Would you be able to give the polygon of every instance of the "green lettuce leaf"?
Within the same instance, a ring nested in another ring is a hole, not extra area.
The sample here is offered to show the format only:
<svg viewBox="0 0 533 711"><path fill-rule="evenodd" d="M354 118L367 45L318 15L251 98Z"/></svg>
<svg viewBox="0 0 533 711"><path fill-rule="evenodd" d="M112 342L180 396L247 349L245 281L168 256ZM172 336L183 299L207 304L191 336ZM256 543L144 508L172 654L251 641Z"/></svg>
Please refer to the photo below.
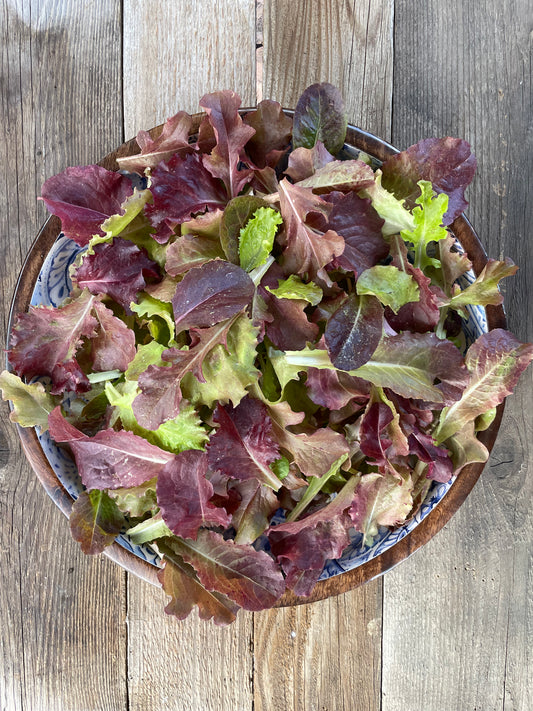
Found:
<svg viewBox="0 0 533 711"><path fill-rule="evenodd" d="M297 300L302 300L314 306L319 304L323 297L323 293L321 288L313 282L305 283L296 275L291 274L288 278L279 282L277 288L271 288L267 286L266 289L278 298Z"/></svg>
<svg viewBox="0 0 533 711"><path fill-rule="evenodd" d="M444 193L436 194L430 182L421 180L418 184L422 193L416 200L417 207L413 208L414 229L403 229L400 234L404 240L413 244L415 249L414 266L423 270L427 265L440 266L439 261L428 256L427 249L430 242L437 242L447 238L449 234L442 225L444 217L448 207L448 196Z"/></svg>
<svg viewBox="0 0 533 711"><path fill-rule="evenodd" d="M137 353L129 365L125 373L126 380L133 381L137 381L140 374L146 370L151 365L163 366L164 362L161 357L164 350L168 347L154 340L146 344L142 344L137 347Z"/></svg>
<svg viewBox="0 0 533 711"><path fill-rule="evenodd" d="M153 515L157 512L158 508L156 493L156 489L157 477L154 478L138 486L126 488L109 489L108 494L115 502L120 511L132 518L140 518L149 513Z"/></svg>
<svg viewBox="0 0 533 711"><path fill-rule="evenodd" d="M370 198L373 207L378 214L384 221L382 228L382 232L384 236L396 234L404 230L410 231L414 229L415 225L413 216L409 210L405 207L403 201L397 199L394 195L383 188L381 183L382 177L381 171L377 170L375 174L375 179L372 185L361 191L360 196Z"/></svg>
<svg viewBox="0 0 533 711"><path fill-rule="evenodd" d="M419 288L412 276L392 265L386 266L376 265L361 273L356 283L356 290L358 295L375 295L384 306L389 306L396 314L405 303L419 301Z"/></svg>
<svg viewBox="0 0 533 711"><path fill-rule="evenodd" d="M111 424L120 419L124 428L145 439L164 450L176 453L190 449L203 450L208 440L208 436L194 407L182 401L179 414L174 418L166 421L155 430L147 430L139 425L133 411L132 406L133 401L140 391L136 381L128 381L115 387L112 383L106 383L105 391L110 404L114 409Z"/></svg>
<svg viewBox="0 0 533 711"><path fill-rule="evenodd" d="M258 380L260 372L255 366L257 338L259 329L253 326L251 321L246 315L241 314L228 331L226 345L220 344L213 348L203 361L202 370L205 382L201 382L191 373L187 373L181 381L181 389L184 397L190 400L194 405L206 405L211 408L215 406L218 400L221 404L232 403L235 408L247 393L247 387Z"/></svg>
<svg viewBox="0 0 533 711"><path fill-rule="evenodd" d="M239 253L240 265L244 270L249 272L262 265L266 262L272 250L278 226L283 222L281 215L275 209L268 207L260 207L253 215L246 224L240 231L239 242Z"/></svg>
<svg viewBox="0 0 533 711"><path fill-rule="evenodd" d="M154 340L161 340L161 343L170 344L174 341L175 329L173 310L171 304L162 301L142 291L137 298L137 302L130 302L130 309L140 317L148 320L148 328ZM168 334L165 329L161 329L161 321L165 324L168 329Z"/></svg>
<svg viewBox="0 0 533 711"><path fill-rule="evenodd" d="M500 261L489 259L482 271L473 283L462 290L456 285L454 292L447 305L460 312L463 316L467 316L464 306L469 304L480 305L500 305L503 301L503 297L498 288L499 281L505 277L515 274L518 268L508 257L504 261Z"/></svg>
<svg viewBox="0 0 533 711"><path fill-rule="evenodd" d="M44 433L48 428L48 415L59 404L59 399L52 396L46 391L42 383L38 382L27 384L22 381L20 377L4 369L0 376L0 384L3 400L11 400L13 407L9 419L23 427L30 427L39 426Z"/></svg>

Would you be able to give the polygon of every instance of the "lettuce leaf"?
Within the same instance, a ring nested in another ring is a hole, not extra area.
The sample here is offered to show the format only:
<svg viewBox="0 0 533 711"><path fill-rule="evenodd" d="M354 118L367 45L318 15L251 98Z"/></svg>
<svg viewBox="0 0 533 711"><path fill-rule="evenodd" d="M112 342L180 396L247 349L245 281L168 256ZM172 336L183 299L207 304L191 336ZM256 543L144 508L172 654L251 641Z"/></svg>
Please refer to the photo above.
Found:
<svg viewBox="0 0 533 711"><path fill-rule="evenodd" d="M261 266L266 262L274 245L274 241L278 227L283 221L280 214L271 207L259 207L240 231L239 242L239 258L241 268L248 272Z"/></svg>
<svg viewBox="0 0 533 711"><path fill-rule="evenodd" d="M4 369L0 376L0 385L3 400L10 400L13 408L9 416L11 421L18 423L21 427L29 427L40 426L42 433L48 429L48 415L58 405L58 399L49 394L41 382L36 382L28 384L22 381L20 377Z"/></svg>
<svg viewBox="0 0 533 711"><path fill-rule="evenodd" d="M311 148L320 140L332 155L337 154L343 146L347 128L347 123L342 96L337 88L328 83L324 82L311 85L305 90L299 99L295 109L293 121L293 144L294 148L302 147Z"/></svg>
<svg viewBox="0 0 533 711"><path fill-rule="evenodd" d="M108 546L112 544L125 523L125 518L115 503L105 491L94 489L90 492L83 491L73 504L69 519L70 528L73 538L80 543L81 549L85 554L93 555L101 553Z"/></svg>

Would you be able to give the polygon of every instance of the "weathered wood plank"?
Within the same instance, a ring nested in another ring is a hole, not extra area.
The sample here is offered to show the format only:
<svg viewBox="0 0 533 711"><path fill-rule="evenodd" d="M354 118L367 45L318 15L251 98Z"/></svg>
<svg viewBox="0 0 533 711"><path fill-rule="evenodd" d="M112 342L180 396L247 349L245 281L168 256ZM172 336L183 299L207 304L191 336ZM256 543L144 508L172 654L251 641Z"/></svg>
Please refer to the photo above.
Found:
<svg viewBox="0 0 533 711"><path fill-rule="evenodd" d="M255 660L254 707L257 711L333 711L344 709L351 711L367 711L379 708L380 688L379 684L381 660L381 583L372 581L360 589L334 598L306 605L255 614L254 656Z"/></svg>
<svg viewBox="0 0 533 711"><path fill-rule="evenodd" d="M124 574L106 560L87 560L70 537L66 520L47 497L25 461L14 428L7 421L7 407L3 406L0 439L0 563L5 574L0 589L0 606L5 617L0 631L0 708L10 710L76 711L97 709L119 710L126 709ZM3 314L1 340L5 341L9 304L21 263L44 217L44 208L35 201L43 179L71 164L93 161L121 141L120 58L115 38L120 34L119 2L97 2L86 6L76 2L32 2L2 3L0 11L0 157L3 206L0 216L1 249L0 274Z"/></svg>
<svg viewBox="0 0 533 711"><path fill-rule="evenodd" d="M290 609L283 609L255 615L254 652L254 697L257 709L333 710L343 708L355 711L378 708L380 695L381 636L381 581L376 581L340 597ZM263 97L277 100L287 107L293 107L302 91L315 81L329 81L340 87L344 96L350 121L388 139L390 131L392 76L392 2L336 2L294 3L287 0L266 0L264 4L264 42Z"/></svg>
<svg viewBox="0 0 533 711"><path fill-rule="evenodd" d="M214 3L207 0L194 3L162 3L157 8L157 39L154 39L154 9L143 3L127 0L124 4L124 119L126 136L135 135L139 129L156 125L180 109L194 112L198 110L198 101L206 92L226 88L237 90L245 105L255 104L255 4L253 0L242 0L232 3ZM216 629L211 622L200 621L195 610L184 623L169 617L162 611L167 599L162 592L130 576L128 600L129 640L129 701L131 711L169 707L178 711L217 711L221 709L245 711L252 708L252 647L253 624L251 614L240 613L237 622L228 629ZM143 66L150 68L139 72L138 56L143 56Z"/></svg>
<svg viewBox="0 0 533 711"><path fill-rule="evenodd" d="M162 591L133 576L129 576L128 595L129 664L128 668L129 688L129 711L166 708L176 711L250 711L253 707L252 674L252 614L241 611L235 623L225 628L215 627L211 621L201 621L195 609L188 618L181 622L165 614L163 608L169 600Z"/></svg>
<svg viewBox="0 0 533 711"><path fill-rule="evenodd" d="M390 137L391 117L393 4L392 0L367 0L360 2L353 0L320 0L298 3L287 0L264 0L264 48L263 97L278 100L288 107L293 107L303 90L313 82L328 81L339 87L343 94L350 122L386 139Z"/></svg>
<svg viewBox="0 0 533 711"><path fill-rule="evenodd" d="M139 131L157 125L181 109L193 113L199 110L198 101L207 92L229 88L238 92L245 106L256 105L255 70L255 0L238 0L221 3L205 0L192 3L161 2L155 7L139 0L124 0L124 110L126 135L129 139Z"/></svg>
<svg viewBox="0 0 533 711"><path fill-rule="evenodd" d="M532 375L528 373L507 406L500 434L487 467L472 494L447 527L421 551L384 578L383 665L383 710L453 708L525 711L533 706L531 694L533 597L531 591L533 517L530 504L533 492L532 461ZM532 340L533 328L530 291L533 248L529 233L533 218L530 177L533 161L530 126L531 86L530 62L531 38L526 18L533 16L532 2L520 0L512 5L486 0L481 3L441 3L431 0L418 8L415 23L412 3L398 0L395 15L395 64L393 141L402 148L428 135L459 135L470 141L479 160L478 174L469 192L470 206L467 212L477 229L490 257L511 256L522 268L505 286L510 327L521 340Z"/></svg>

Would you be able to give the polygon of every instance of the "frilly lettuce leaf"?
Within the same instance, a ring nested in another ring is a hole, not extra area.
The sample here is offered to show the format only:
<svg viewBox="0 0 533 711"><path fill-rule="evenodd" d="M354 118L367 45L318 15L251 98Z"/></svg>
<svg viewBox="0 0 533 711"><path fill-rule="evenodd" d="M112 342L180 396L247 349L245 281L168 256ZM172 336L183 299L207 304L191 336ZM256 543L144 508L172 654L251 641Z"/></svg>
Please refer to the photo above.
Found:
<svg viewBox="0 0 533 711"><path fill-rule="evenodd" d="M324 296L322 290L318 285L313 282L305 283L297 276L292 273L288 278L281 280L276 288L271 288L267 285L265 289L271 293L279 299L302 300L314 306L318 305Z"/></svg>
<svg viewBox="0 0 533 711"><path fill-rule="evenodd" d="M261 266L266 262L272 250L278 226L283 222L281 215L271 207L261 207L254 212L252 216L240 231L239 242L239 258L241 268L248 272Z"/></svg>
<svg viewBox="0 0 533 711"><path fill-rule="evenodd" d="M500 305L503 301L503 297L498 288L499 281L503 278L515 274L518 268L508 257L504 261L500 261L489 259L482 271L473 283L466 287L462 290L456 286L451 297L446 305L460 312L463 316L467 316L464 306L471 304L486 306L487 305Z"/></svg>
<svg viewBox="0 0 533 711"><path fill-rule="evenodd" d="M468 204L464 197L465 189L471 181L476 169L476 160L468 143L461 139L448 137L425 139L387 160L383 166L383 185L399 199L407 201L412 207L420 193L419 180L429 181L438 193L447 193L449 200L443 224L450 225L464 210Z"/></svg>
<svg viewBox="0 0 533 711"><path fill-rule="evenodd" d="M162 301L142 291L136 301L132 301L129 306L132 312L142 319L145 318L148 322L149 329L154 340L159 340L158 337L161 338L161 332L160 328L153 328L157 324L164 323L169 332L164 334L164 340L161 339L161 343L168 344L174 342L175 328L173 310L171 304Z"/></svg>
<svg viewBox="0 0 533 711"><path fill-rule="evenodd" d="M221 179L226 187L229 198L236 197L250 180L253 174L250 169L238 169L244 147L255 133L255 129L243 122L238 112L241 104L241 98L233 91L220 91L203 96L199 103L204 110L216 136L216 145L208 156L203 156L203 164L215 178Z"/></svg>
<svg viewBox="0 0 533 711"><path fill-rule="evenodd" d="M246 394L248 387L259 380L260 372L255 366L257 338L258 330L247 316L242 313L234 322L228 332L225 346L221 344L214 347L203 361L202 370L204 381L200 382L192 373L185 374L181 386L184 397L198 405L204 404L212 408L218 403L225 404L231 402L235 408Z"/></svg>
<svg viewBox="0 0 533 711"><path fill-rule="evenodd" d="M207 453L193 450L188 450L180 453L164 467L157 477L157 500L163 519L169 528L175 535L196 540L200 527L219 526L227 527L231 523L231 518L224 509L215 506L209 502L214 493L213 486L206 477L208 466Z"/></svg>
<svg viewBox="0 0 533 711"><path fill-rule="evenodd" d="M144 516L148 513L154 515L158 510L156 494L156 486L157 478L154 478L136 487L109 490L109 495L115 502L120 511L132 518L140 518Z"/></svg>
<svg viewBox="0 0 533 711"><path fill-rule="evenodd" d="M434 191L431 183L427 181L418 181L421 193L416 199L416 206L412 212L414 223L414 230L404 229L400 233L404 240L414 245L414 267L423 269L429 265L439 266L439 261L428 256L427 248L431 242L437 242L448 237L448 232L442 225L443 217L448 205L448 196L443 193L437 195Z"/></svg>
<svg viewBox="0 0 533 711"><path fill-rule="evenodd" d="M158 544L158 548L163 555L163 569L158 572L158 578L165 593L172 598L165 608L165 612L181 620L185 619L190 613L195 605L197 606L200 619L205 620L213 619L214 624L224 626L234 622L239 606L231 601L226 597L215 591L208 591L200 582L193 567L184 561L182 557L173 551L170 539Z"/></svg>
<svg viewBox="0 0 533 711"><path fill-rule="evenodd" d="M190 449L203 450L208 440L207 432L200 419L194 407L188 403L182 401L179 414L172 418L167 420L153 430L144 429L138 422L132 407L133 402L139 393L137 383L129 381L122 384L114 385L106 382L105 391L109 402L113 409L111 424L119 418L124 428L144 438L153 444L165 450L176 453Z"/></svg>
<svg viewBox="0 0 533 711"><path fill-rule="evenodd" d="M414 229L415 224L414 219L411 213L405 206L403 201L399 200L391 193L382 186L382 174L380 170L377 170L374 175L374 183L361 192L361 196L370 198L373 207L383 221L382 232L384 236L392 235L400 232L404 230L410 231Z"/></svg>
<svg viewBox="0 0 533 711"><path fill-rule="evenodd" d="M30 427L39 426L43 432L48 429L48 415L58 404L58 398L51 396L45 389L44 385L39 382L28 384L22 381L20 377L4 369L0 376L0 385L3 400L10 400L13 408L9 416L11 421L18 423L21 427Z"/></svg>

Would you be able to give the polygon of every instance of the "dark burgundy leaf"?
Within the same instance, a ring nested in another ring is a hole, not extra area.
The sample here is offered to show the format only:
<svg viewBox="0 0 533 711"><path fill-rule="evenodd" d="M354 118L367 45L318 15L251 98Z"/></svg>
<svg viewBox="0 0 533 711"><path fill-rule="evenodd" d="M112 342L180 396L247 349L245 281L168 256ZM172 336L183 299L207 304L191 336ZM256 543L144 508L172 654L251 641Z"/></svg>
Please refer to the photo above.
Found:
<svg viewBox="0 0 533 711"><path fill-rule="evenodd" d="M196 539L200 527L211 526L222 526L226 528L231 523L231 518L224 509L216 507L209 501L213 495L213 487L206 477L208 466L207 455L204 451L192 450L186 450L176 455L159 473L157 484L157 501L161 511L163 519L172 532L180 537Z"/></svg>
<svg viewBox="0 0 533 711"><path fill-rule="evenodd" d="M448 137L425 139L387 160L383 166L383 174L382 185L399 199L408 201L409 205L413 208L415 199L421 194L417 182L423 179L431 182L436 193L446 193L449 198L448 209L443 220L444 225L450 225L464 210L468 204L464 197L464 192L474 175L477 163L469 144L461 139Z"/></svg>
<svg viewBox="0 0 533 711"><path fill-rule="evenodd" d="M370 200L361 198L354 192L350 192L335 203L329 217L329 227L345 239L345 248L343 253L335 258L334 265L344 269L354 271L357 276L363 271L377 264L388 255L389 247L382 235L381 229L384 222L372 206Z"/></svg>
<svg viewBox="0 0 533 711"><path fill-rule="evenodd" d="M422 461L428 463L427 474L428 478L444 483L448 482L453 474L454 467L447 448L437 446L431 436L423 433L418 430L409 436L408 441L411 453L415 455Z"/></svg>
<svg viewBox="0 0 533 711"><path fill-rule="evenodd" d="M116 236L111 243L103 243L95 245L94 254L86 255L81 265L76 272L76 280L80 288L86 288L93 294L107 294L128 311L130 303L135 300L137 293L145 288L147 278L159 279L160 275L158 265L148 257L146 252L128 240Z"/></svg>
<svg viewBox="0 0 533 711"><path fill-rule="evenodd" d="M340 371L326 369L308 368L306 384L310 399L317 404L332 410L339 410L345 406L354 399L366 401L370 393L370 385L367 381Z"/></svg>
<svg viewBox="0 0 533 711"><path fill-rule="evenodd" d="M273 320L266 322L266 333L275 347L284 350L302 350L308 342L315 342L319 333L319 329L317 325L309 321L304 309L309 305L304 300L278 298L273 294L260 286L258 291L266 306L268 313Z"/></svg>
<svg viewBox="0 0 533 711"><path fill-rule="evenodd" d="M116 172L109 171L98 165L72 167L48 179L44 184L42 190L42 198L48 210L61 219L63 233L83 247L87 245L93 235L104 235L101 225L109 216L122 213L121 205L133 192L132 183L128 178Z"/></svg>
<svg viewBox="0 0 533 711"><path fill-rule="evenodd" d="M303 93L297 103L293 120L293 144L295 148L302 146L311 149L319 140L323 142L328 151L334 155L343 148L347 125L343 99L339 90L331 84L324 82L314 84L307 88Z"/></svg>
<svg viewBox="0 0 533 711"><path fill-rule="evenodd" d="M258 105L256 110L248 113L244 118L244 123L250 126L255 130L255 134L247 142L245 148L246 153L257 167L261 169L267 167L275 168L281 156L289 146L292 133L292 120L285 115L280 104L271 100L263 100Z"/></svg>
<svg viewBox="0 0 533 711"><path fill-rule="evenodd" d="M193 214L224 207L228 199L223 186L204 166L198 154L190 154L183 157L175 155L166 163L161 163L152 170L151 185L150 189L153 196L153 204L146 204L145 212L153 225L158 231L166 229L168 233L166 239L170 236L172 229L178 224L188 221Z"/></svg>
<svg viewBox="0 0 533 711"><path fill-rule="evenodd" d="M383 334L383 308L377 299L372 296L363 296L359 297L352 293L328 321L324 335L326 345L332 361L336 368L343 370L354 370L366 363L372 356Z"/></svg>
<svg viewBox="0 0 533 711"><path fill-rule="evenodd" d="M156 430L163 422L176 417L179 413L182 396L180 384L180 380L183 374L182 366L162 366L150 365L139 377L139 385L142 392L137 395L133 401L132 406L133 412L140 426L150 430Z"/></svg>
<svg viewBox="0 0 533 711"><path fill-rule="evenodd" d="M240 480L255 479L277 491L282 484L268 465L280 457L279 448L271 435L272 426L266 406L258 400L247 397L235 408L228 406L217 406L213 416L214 421L220 424L219 429L211 436L208 448L209 465L212 469L221 471L229 477Z"/></svg>
<svg viewBox="0 0 533 711"><path fill-rule="evenodd" d="M252 300L255 289L252 281L246 272L236 265L220 260L214 260L194 269L190 270L178 284L172 302L174 312L177 334L192 327L202 327L209 326L232 317L248 305Z"/></svg>

